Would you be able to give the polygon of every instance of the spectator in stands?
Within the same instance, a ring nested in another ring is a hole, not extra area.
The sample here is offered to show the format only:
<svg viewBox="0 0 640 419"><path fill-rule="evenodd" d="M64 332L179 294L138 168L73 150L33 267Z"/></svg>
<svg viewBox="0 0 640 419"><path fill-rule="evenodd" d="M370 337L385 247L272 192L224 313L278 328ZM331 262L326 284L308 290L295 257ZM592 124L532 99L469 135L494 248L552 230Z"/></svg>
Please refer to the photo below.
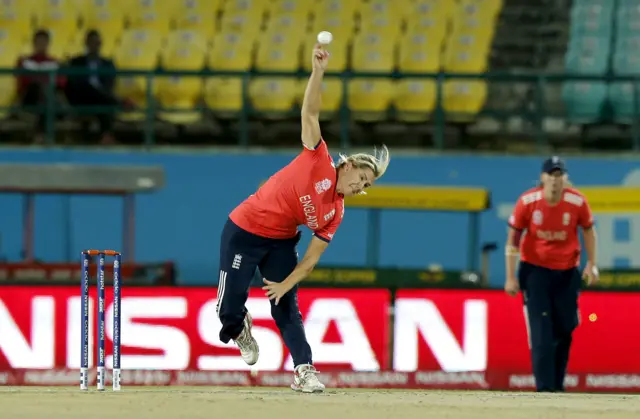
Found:
<svg viewBox="0 0 640 419"><path fill-rule="evenodd" d="M70 76L66 89L67 98L71 106L119 106L122 102L114 95L115 75L115 66L113 61L100 55L102 40L99 32L90 29L85 38L86 54L77 56L70 60L69 66L79 68L90 68L91 74L79 76ZM114 116L114 110L110 111L102 111L96 115L99 121L101 140L102 144L111 144L115 142L112 131ZM106 70L107 73L96 74L97 69Z"/></svg>
<svg viewBox="0 0 640 419"><path fill-rule="evenodd" d="M23 56L18 60L17 67L30 70L50 70L59 68L59 62L48 53L50 42L50 36L48 32L44 30L39 30L34 35L32 40L33 44L33 53L28 56ZM23 106L35 106L47 104L47 98L46 94L49 83L49 76L45 74L26 74L18 76L18 101ZM38 117L34 142L41 144L44 140L45 125L46 119L44 110L35 111ZM56 89L60 89L64 88L65 81L64 77L59 76L56 80ZM57 96L52 99L57 101Z"/></svg>

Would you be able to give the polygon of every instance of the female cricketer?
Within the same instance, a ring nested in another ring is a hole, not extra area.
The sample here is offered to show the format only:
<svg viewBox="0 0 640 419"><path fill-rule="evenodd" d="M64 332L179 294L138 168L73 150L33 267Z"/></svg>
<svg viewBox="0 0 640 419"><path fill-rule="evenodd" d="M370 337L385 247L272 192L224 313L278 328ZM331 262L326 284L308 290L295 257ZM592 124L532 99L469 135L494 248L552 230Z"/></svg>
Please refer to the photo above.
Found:
<svg viewBox="0 0 640 419"><path fill-rule="evenodd" d="M390 157L387 148L383 147L372 155L363 153L340 157L338 164L334 164L320 131L319 118L323 75L330 55L319 45L315 46L312 57L312 72L305 91L301 114L303 151L290 163L271 177L268 181L231 212L222 232L220 251L220 267L218 293L218 315L222 324L220 339L226 343L232 339L239 348L243 360L250 365L256 364L259 356L259 347L251 332L252 319L245 306L251 282L257 267L264 279L264 289L271 302L271 313L284 341L292 356L295 368L292 389L307 393L322 392L325 386L317 379L310 346L307 341L297 299L298 284L311 273L334 235L344 216L344 197L361 194L386 172ZM304 224L314 233L305 255L299 263L296 248L301 234L297 228Z"/></svg>
<svg viewBox="0 0 640 419"><path fill-rule="evenodd" d="M580 243L577 228L582 228L587 260L582 276L590 285L599 279L596 263L596 236L592 214L586 198L576 189L569 187L565 163L559 157L552 157L543 163L540 186L527 191L519 197L509 221L509 229L506 247L506 277L505 290L512 297L522 290L525 307L525 317L529 338L533 370L537 392L564 392L564 382L569 357L573 331L579 325L578 299L581 282L581 276L578 269L580 262ZM521 257L517 280L515 269L518 253Z"/></svg>

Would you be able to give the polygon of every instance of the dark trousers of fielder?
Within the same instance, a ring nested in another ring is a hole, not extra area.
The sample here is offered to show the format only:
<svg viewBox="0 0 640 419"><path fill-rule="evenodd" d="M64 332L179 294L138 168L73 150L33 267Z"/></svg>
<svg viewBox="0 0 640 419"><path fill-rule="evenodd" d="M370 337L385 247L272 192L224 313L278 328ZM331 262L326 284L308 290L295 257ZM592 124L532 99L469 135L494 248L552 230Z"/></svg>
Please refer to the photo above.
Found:
<svg viewBox="0 0 640 419"><path fill-rule="evenodd" d="M296 247L300 239L300 234L290 239L269 239L252 234L240 228L228 219L222 233L220 251L220 277L218 289L218 315L222 324L222 328L219 335L222 342L226 343L238 336L243 328L243 321L247 310L245 306L248 296L250 286L257 267L263 277L272 282L282 282L294 269L298 262ZM271 314L280 332L285 344L291 353L295 366L303 364L312 364L311 348L306 339L301 313L299 311L296 286L281 298L278 305L271 299Z"/></svg>
<svg viewBox="0 0 640 419"><path fill-rule="evenodd" d="M569 358L573 332L578 325L578 299L581 282L581 276L577 268L566 270L553 270L521 262L519 272L519 283L524 296L525 312L530 342L532 365L537 391L564 391L564 382Z"/></svg>

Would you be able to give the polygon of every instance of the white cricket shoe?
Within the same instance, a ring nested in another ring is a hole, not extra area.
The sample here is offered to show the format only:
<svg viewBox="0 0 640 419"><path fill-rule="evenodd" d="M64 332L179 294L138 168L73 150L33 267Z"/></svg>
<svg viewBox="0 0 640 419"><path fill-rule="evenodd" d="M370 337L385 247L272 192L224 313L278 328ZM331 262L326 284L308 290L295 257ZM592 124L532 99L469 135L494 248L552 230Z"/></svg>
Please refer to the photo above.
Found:
<svg viewBox="0 0 640 419"><path fill-rule="evenodd" d="M325 389L325 385L320 382L317 377L318 372L313 365L307 364L303 364L296 367L294 373L294 383L290 386L293 390L305 393L312 393L323 392Z"/></svg>
<svg viewBox="0 0 640 419"><path fill-rule="evenodd" d="M238 337L234 341L240 350L242 359L249 365L254 365L258 361L259 355L259 347L257 341L253 337L251 333L252 325L252 316L247 312L244 321L244 328Z"/></svg>

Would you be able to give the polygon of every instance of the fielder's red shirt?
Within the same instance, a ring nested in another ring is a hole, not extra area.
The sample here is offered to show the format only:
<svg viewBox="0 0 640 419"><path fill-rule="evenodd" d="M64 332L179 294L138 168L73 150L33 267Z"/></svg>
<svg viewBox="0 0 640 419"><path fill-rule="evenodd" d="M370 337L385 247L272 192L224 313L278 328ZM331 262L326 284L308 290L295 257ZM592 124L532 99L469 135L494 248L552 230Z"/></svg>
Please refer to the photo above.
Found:
<svg viewBox="0 0 640 419"><path fill-rule="evenodd" d="M550 205L543 197L542 187L538 187L528 191L519 197L513 213L509 219L509 225L513 228L520 231L527 230L520 244L520 256L522 261L538 266L556 270L565 270L573 268L579 265L580 257L580 244L578 236L578 227L585 229L592 227L594 221L589 205L585 197L578 191L569 187L563 191L561 200L555 205Z"/></svg>
<svg viewBox="0 0 640 419"><path fill-rule="evenodd" d="M344 199L336 193L337 173L325 142L322 138L315 150L306 148L288 165L276 173L252 195L231 212L230 219L242 229L259 236L278 239L292 238L297 234L298 226L305 225L312 230L317 237L330 243L344 216Z"/></svg>

